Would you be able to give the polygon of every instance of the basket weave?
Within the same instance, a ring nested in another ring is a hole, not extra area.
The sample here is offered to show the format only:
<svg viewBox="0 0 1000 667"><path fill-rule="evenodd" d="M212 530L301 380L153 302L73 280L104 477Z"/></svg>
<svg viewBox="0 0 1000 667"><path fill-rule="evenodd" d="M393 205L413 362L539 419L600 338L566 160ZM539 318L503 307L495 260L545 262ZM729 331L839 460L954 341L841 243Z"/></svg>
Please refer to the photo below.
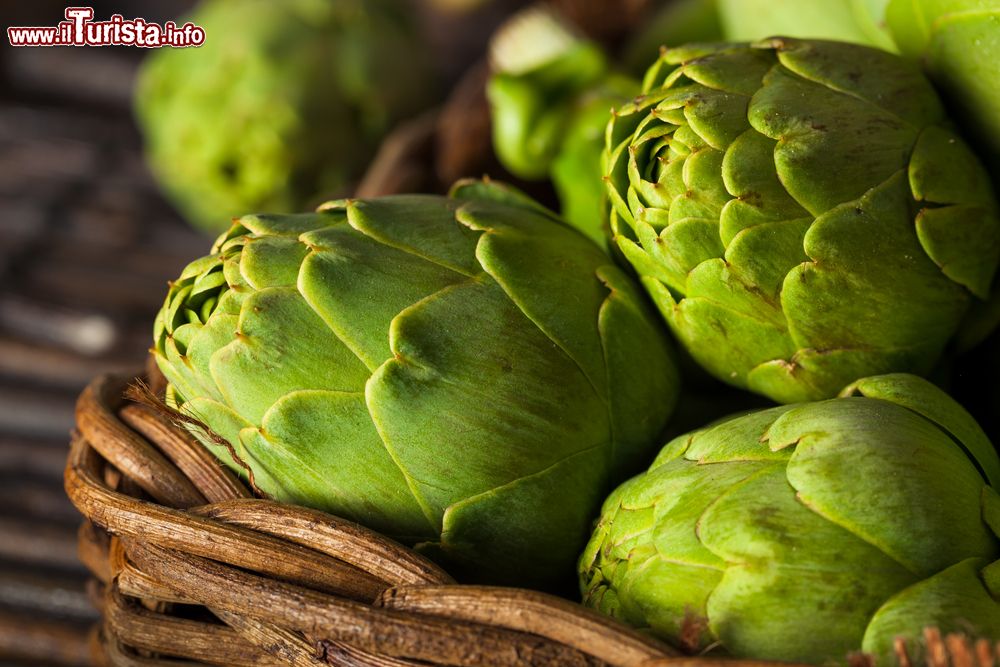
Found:
<svg viewBox="0 0 1000 667"><path fill-rule="evenodd" d="M107 374L93 381L77 400L77 422L65 474L66 491L87 520L79 532L80 557L96 577L90 591L104 621L92 634L92 649L96 663L131 666L229 665L238 666L335 664L352 666L459 665L465 666L588 665L706 667L765 667L779 663L686 657L648 637L571 602L539 592L508 588L460 585L432 562L379 534L320 511L256 498L194 438L160 414L122 396L131 379ZM955 635L943 638L930 631L928 664L938 667L993 666L997 652L987 641L973 644ZM853 656L852 664L868 664L864 656ZM911 664L901 648L898 663Z"/></svg>
<svg viewBox="0 0 1000 667"><path fill-rule="evenodd" d="M103 375L83 392L77 406L78 433L74 436L66 472L66 493L89 521L80 532L80 555L100 583L93 588L105 620L94 641L113 665L177 664L153 656L171 656L219 665L406 665L419 664L466 665L632 665L673 655L669 649L606 618L559 598L531 591L458 585L440 568L415 553L371 531L319 511L253 498L246 488L191 436L151 410L122 398L127 379Z"/></svg>

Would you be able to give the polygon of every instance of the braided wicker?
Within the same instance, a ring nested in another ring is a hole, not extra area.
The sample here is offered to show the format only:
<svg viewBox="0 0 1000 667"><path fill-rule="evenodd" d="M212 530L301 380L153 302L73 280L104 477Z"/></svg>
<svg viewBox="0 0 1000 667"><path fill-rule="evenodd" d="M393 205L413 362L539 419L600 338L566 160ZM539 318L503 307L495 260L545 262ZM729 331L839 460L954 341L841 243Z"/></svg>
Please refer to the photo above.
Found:
<svg viewBox="0 0 1000 667"><path fill-rule="evenodd" d="M93 574L92 596L104 620L91 636L95 663L119 665L335 665L393 667L409 665L629 665L691 667L765 667L771 663L687 657L644 635L567 600L528 590L459 585L437 566L403 546L355 524L315 510L256 498L196 440L164 415L123 397L130 379L106 374L93 381L77 400L77 424L65 473L66 493L87 519L79 533L79 555ZM987 641L973 644L956 635L943 638L930 631L928 664L938 667L993 667L997 653ZM851 664L868 665L865 656L853 656ZM911 663L900 649L900 666Z"/></svg>
<svg viewBox="0 0 1000 667"><path fill-rule="evenodd" d="M441 569L413 552L371 531L318 511L256 499L193 438L153 411L122 399L126 379L104 375L82 393L77 406L78 433L74 436L66 472L66 491L89 521L80 532L80 556L98 579L94 594L105 615L96 641L113 665L177 664L152 656L168 656L221 665L403 665L431 663L448 665L633 664L673 655L667 647L565 600L532 591L458 585Z"/></svg>

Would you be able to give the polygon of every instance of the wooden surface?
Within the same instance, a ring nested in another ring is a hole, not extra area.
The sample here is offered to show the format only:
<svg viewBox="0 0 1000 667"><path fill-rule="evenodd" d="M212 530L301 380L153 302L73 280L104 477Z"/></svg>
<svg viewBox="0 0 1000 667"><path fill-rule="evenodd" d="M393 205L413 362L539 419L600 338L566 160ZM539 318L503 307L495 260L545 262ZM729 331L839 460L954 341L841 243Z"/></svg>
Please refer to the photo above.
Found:
<svg viewBox="0 0 1000 667"><path fill-rule="evenodd" d="M188 229L160 197L142 163L139 139L128 110L131 76L139 54L85 49L13 49L0 48L0 289L0 665L90 665L91 627L98 617L86 589L86 570L76 555L79 516L64 494L62 478L76 395L97 372L140 368L150 334L150 325L169 278L209 242ZM44 25L60 19L65 3L40 2L5 15L9 24Z"/></svg>

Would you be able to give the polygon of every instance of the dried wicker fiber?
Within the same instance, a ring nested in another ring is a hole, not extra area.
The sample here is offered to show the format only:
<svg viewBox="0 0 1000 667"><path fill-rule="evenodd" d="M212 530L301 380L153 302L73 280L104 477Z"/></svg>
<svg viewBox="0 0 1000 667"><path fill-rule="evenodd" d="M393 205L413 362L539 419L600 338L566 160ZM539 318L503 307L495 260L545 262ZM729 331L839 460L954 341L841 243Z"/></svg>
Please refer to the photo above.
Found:
<svg viewBox="0 0 1000 667"><path fill-rule="evenodd" d="M196 440L161 414L122 396L131 379L107 374L93 381L78 399L77 422L65 475L67 495L87 518L80 531L80 557L95 576L91 592L104 617L92 640L95 663L119 665L368 665L386 667L409 665L628 665L692 667L764 667L770 663L686 657L645 636L569 601L529 590L460 585L437 566L403 546L355 524L315 510L257 499ZM996 660L995 647L928 632L930 663L933 667L992 667ZM855 656L851 663L866 665L864 656ZM910 665L901 650L899 664Z"/></svg>
<svg viewBox="0 0 1000 667"><path fill-rule="evenodd" d="M177 664L157 657L168 656L219 665L403 665L428 663L450 665L635 664L672 654L666 647L567 601L531 591L456 585L446 573L419 555L377 534L322 512L256 499L193 438L151 410L122 399L126 379L104 375L82 393L77 408L78 434L74 437L66 473L66 492L90 522L81 530L80 556L101 582L94 589L105 618L96 639L113 665Z"/></svg>

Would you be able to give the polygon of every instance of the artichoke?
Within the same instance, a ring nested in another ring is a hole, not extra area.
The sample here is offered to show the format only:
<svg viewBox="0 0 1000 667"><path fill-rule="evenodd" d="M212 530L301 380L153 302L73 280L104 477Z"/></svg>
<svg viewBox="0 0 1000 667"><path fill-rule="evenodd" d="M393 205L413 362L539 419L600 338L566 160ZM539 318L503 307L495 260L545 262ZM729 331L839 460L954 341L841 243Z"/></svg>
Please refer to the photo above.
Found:
<svg viewBox="0 0 1000 667"><path fill-rule="evenodd" d="M967 145L951 130L935 92L921 74L896 56L860 45L777 38L753 44L708 44L665 50L644 80L644 95L619 109L607 127L605 161L613 235L678 338L696 360L719 379L786 403L827 398L859 377L886 372L928 372L962 324L970 305L988 299L1000 249L1000 224L988 176Z"/></svg>
<svg viewBox="0 0 1000 667"><path fill-rule="evenodd" d="M897 374L868 378L848 387L839 398L767 409L724 420L669 442L647 472L623 484L607 499L599 523L578 565L586 604L694 650L714 645L735 656L825 663L845 661L849 652L860 649L889 661L897 637L908 643L908 654L919 664L921 630L927 626L1000 640L1000 498L992 486L1000 477L1000 462L992 445L972 418L940 389L913 375Z"/></svg>
<svg viewBox="0 0 1000 667"><path fill-rule="evenodd" d="M137 118L143 130L147 156L154 173L186 219L216 234L227 228L232 217L250 211L291 211L313 206L334 195L341 196L362 170L391 123L421 108L432 93L428 68L404 15L393 0L290 0L286 2L207 0L188 18L205 29L208 38L200 48L158 50L145 62L138 81L135 98Z"/></svg>
<svg viewBox="0 0 1000 667"><path fill-rule="evenodd" d="M963 121L970 134L981 142L980 151L993 171L995 184L1000 184L1000 69L996 66L1000 58L1000 0L889 0L884 18L901 53L922 64L927 74L938 87L949 105ZM887 0L878 0L884 5Z"/></svg>
<svg viewBox="0 0 1000 667"><path fill-rule="evenodd" d="M980 155L995 169L1000 166L1000 72L996 65L1000 56L1000 0L720 0L719 8L727 39L746 40L760 39L776 34L798 37L827 38L866 44L899 53L919 64L963 122L965 130L980 142Z"/></svg>
<svg viewBox="0 0 1000 667"><path fill-rule="evenodd" d="M677 375L666 333L641 291L598 247L525 196L496 184L458 184L450 198L422 195L335 201L313 214L244 216L217 241L212 254L190 264L172 285L155 325L155 359L169 382L168 401L232 445L238 459L252 470L257 488L279 500L316 507L357 521L420 549L464 578L542 586L573 575L573 562L589 533L589 523L612 484L645 465L676 399ZM227 450L201 435L218 456L240 471Z"/></svg>
<svg viewBox="0 0 1000 667"><path fill-rule="evenodd" d="M606 244L606 202L601 184L603 137L610 109L632 98L639 90L639 82L613 72L606 56L600 47L576 34L570 27L548 10L532 7L516 15L497 32L491 43L491 63L493 72L487 86L487 94L491 107L494 148L502 165L515 176L527 180L551 178L557 192L563 218L602 245Z"/></svg>

